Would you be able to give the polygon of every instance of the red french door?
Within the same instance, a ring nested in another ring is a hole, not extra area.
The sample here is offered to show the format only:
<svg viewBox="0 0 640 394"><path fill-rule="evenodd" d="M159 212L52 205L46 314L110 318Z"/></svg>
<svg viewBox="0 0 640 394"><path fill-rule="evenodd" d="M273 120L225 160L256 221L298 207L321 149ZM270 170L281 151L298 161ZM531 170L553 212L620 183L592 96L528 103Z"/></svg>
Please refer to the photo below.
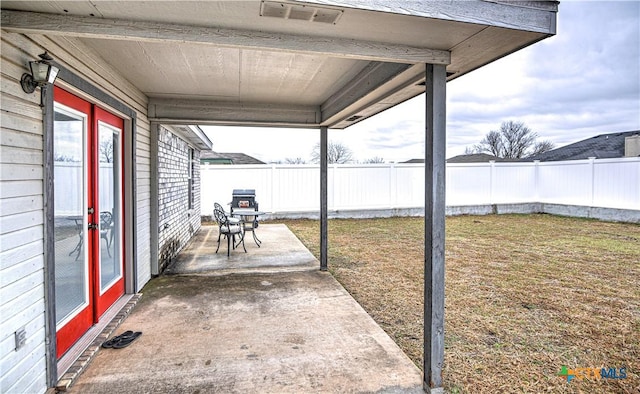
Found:
<svg viewBox="0 0 640 394"><path fill-rule="evenodd" d="M57 358L61 357L90 327L98 322L100 317L124 292L123 213L123 159L122 150L124 121L117 116L56 86L54 92L54 173L55 289Z"/></svg>

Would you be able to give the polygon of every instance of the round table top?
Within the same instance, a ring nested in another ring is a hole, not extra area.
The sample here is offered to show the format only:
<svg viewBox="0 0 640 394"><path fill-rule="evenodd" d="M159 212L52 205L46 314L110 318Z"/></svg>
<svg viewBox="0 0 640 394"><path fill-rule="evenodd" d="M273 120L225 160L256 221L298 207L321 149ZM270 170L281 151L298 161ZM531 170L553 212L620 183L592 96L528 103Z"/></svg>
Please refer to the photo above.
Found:
<svg viewBox="0 0 640 394"><path fill-rule="evenodd" d="M236 208L232 210L232 215L247 216L258 216L266 214L266 212L253 210L253 209Z"/></svg>

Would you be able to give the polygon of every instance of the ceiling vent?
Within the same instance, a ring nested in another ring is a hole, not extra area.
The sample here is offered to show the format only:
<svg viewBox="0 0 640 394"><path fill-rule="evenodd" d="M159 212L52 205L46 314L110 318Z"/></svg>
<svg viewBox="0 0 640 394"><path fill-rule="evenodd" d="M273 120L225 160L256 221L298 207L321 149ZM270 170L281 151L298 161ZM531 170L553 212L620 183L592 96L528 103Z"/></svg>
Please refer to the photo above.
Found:
<svg viewBox="0 0 640 394"><path fill-rule="evenodd" d="M343 10L324 7L283 3L271 1L262 1L260 11L260 15L266 17L273 17L283 19L301 20L305 21L332 24L336 24L344 12Z"/></svg>

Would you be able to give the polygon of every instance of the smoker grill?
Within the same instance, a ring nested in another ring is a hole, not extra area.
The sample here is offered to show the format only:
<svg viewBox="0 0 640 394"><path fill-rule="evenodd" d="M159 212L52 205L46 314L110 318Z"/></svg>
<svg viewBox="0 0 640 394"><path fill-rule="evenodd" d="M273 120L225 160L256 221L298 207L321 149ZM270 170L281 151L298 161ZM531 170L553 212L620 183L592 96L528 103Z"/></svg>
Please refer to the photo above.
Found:
<svg viewBox="0 0 640 394"><path fill-rule="evenodd" d="M232 193L231 211L233 214L233 210L237 208L247 208L251 209L258 210L258 203L255 198L255 189L234 189Z"/></svg>

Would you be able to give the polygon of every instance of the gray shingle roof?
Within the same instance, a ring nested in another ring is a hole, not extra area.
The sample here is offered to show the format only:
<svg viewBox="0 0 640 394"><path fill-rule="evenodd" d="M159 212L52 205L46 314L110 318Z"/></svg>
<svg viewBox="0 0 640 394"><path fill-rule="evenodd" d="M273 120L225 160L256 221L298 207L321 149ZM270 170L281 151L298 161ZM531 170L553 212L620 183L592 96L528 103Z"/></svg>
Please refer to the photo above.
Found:
<svg viewBox="0 0 640 394"><path fill-rule="evenodd" d="M209 162L213 163L217 162L220 164L237 164L235 165L244 164L267 164L262 161L251 156L247 155L243 153L220 153L212 151L201 151L200 158L201 162Z"/></svg>
<svg viewBox="0 0 640 394"><path fill-rule="evenodd" d="M488 162L492 160L497 161L501 161L502 159L492 155L485 153L476 153L472 154L466 154L455 156L451 158L447 159L447 163L475 163Z"/></svg>
<svg viewBox="0 0 640 394"><path fill-rule="evenodd" d="M519 161L512 159L505 159L494 156L490 154L484 153L475 153L473 154L466 154L455 156L446 160L447 163L485 163L491 161L502 162L506 162ZM411 159L403 163L424 163L424 159Z"/></svg>
<svg viewBox="0 0 640 394"><path fill-rule="evenodd" d="M534 156L524 159L526 161L538 160L543 161L551 161L574 160L587 159L590 157L594 157L598 159L625 157L625 138L631 136L640 134L640 130L633 131L603 134L599 135L580 141Z"/></svg>

